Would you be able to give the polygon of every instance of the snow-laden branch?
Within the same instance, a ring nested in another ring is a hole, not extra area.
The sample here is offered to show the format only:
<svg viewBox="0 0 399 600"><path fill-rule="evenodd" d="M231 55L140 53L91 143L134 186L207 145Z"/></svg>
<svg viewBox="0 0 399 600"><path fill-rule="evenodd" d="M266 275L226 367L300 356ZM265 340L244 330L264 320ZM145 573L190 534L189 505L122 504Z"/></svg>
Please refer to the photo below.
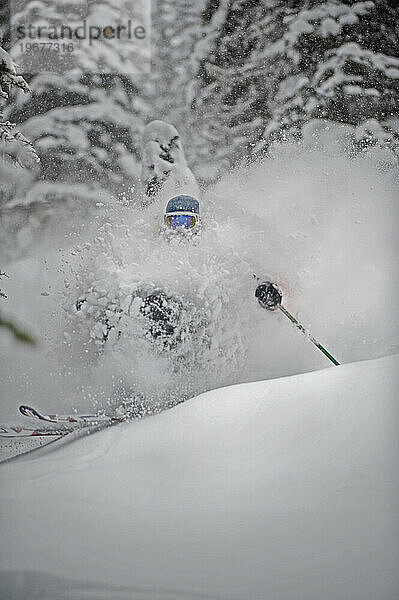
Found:
<svg viewBox="0 0 399 600"><path fill-rule="evenodd" d="M19 131L15 127L16 124L4 119L3 111L6 103L9 99L9 93L12 88L18 88L22 90L26 93L30 92L29 86L23 77L17 74L15 65L8 53L4 49L0 48L0 139L9 144L16 143L14 159L15 163L22 167L32 167L35 163L39 162L39 158L31 142Z"/></svg>

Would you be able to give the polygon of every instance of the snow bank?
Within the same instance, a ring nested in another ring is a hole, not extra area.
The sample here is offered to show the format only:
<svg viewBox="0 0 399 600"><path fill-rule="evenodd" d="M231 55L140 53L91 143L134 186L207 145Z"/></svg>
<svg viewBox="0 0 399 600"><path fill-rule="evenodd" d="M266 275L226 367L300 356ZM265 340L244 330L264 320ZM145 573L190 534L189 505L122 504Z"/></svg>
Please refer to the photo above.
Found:
<svg viewBox="0 0 399 600"><path fill-rule="evenodd" d="M278 380L245 384L209 392L158 416L110 428L52 452L38 453L1 467L1 523L3 539L1 561L3 572L0 597L9 600L33 598L28 590L40 590L40 599L61 598L169 599L213 598L245 600L272 598L288 600L393 600L399 596L399 579L396 560L399 539L398 498L397 397L399 355Z"/></svg>

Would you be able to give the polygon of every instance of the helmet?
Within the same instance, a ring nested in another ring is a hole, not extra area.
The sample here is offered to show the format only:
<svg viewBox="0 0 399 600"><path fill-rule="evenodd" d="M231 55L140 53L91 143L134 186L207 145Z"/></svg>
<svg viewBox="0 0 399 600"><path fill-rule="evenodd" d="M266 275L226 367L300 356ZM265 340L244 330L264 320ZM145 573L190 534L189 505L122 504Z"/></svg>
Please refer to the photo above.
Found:
<svg viewBox="0 0 399 600"><path fill-rule="evenodd" d="M179 195L169 200L165 210L164 223L166 227L173 230L178 229L193 230L198 228L200 223L199 206L199 202L191 196L185 195Z"/></svg>

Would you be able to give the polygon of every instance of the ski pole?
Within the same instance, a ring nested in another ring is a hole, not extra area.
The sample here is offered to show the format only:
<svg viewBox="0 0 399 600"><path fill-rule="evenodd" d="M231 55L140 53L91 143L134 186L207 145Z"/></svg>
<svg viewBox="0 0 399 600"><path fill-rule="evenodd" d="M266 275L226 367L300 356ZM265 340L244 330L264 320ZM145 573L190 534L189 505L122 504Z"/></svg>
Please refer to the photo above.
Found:
<svg viewBox="0 0 399 600"><path fill-rule="evenodd" d="M304 333L307 338L336 366L340 364L327 350L324 346L317 341L304 327L286 308L282 306L282 292L277 286L270 281L265 281L257 286L255 293L255 297L257 298L260 305L267 310L273 311L279 309L300 331ZM259 277L254 276L259 282Z"/></svg>
<svg viewBox="0 0 399 600"><path fill-rule="evenodd" d="M310 341L326 356L335 366L339 366L340 364L327 350L323 345L318 342L303 326L286 308L279 304L278 308L279 308L282 313L287 316L292 323L309 338Z"/></svg>

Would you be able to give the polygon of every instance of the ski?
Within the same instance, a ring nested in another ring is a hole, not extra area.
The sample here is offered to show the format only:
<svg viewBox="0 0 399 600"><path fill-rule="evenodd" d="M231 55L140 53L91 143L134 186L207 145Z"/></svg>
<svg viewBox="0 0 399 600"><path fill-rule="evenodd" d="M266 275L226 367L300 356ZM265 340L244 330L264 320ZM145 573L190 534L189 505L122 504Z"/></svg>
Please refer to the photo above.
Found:
<svg viewBox="0 0 399 600"><path fill-rule="evenodd" d="M86 425L94 425L102 423L114 423L123 421L124 419L120 417L116 417L102 414L92 415L93 414L85 415L65 415L51 414L47 415L41 413L37 410L29 406L21 405L18 410L25 416L39 419L40 420L53 423L64 423Z"/></svg>
<svg viewBox="0 0 399 600"><path fill-rule="evenodd" d="M74 431L75 430L71 428L59 430L54 430L36 429L20 427L12 427L0 426L0 437L7 438L34 437L62 437Z"/></svg>

